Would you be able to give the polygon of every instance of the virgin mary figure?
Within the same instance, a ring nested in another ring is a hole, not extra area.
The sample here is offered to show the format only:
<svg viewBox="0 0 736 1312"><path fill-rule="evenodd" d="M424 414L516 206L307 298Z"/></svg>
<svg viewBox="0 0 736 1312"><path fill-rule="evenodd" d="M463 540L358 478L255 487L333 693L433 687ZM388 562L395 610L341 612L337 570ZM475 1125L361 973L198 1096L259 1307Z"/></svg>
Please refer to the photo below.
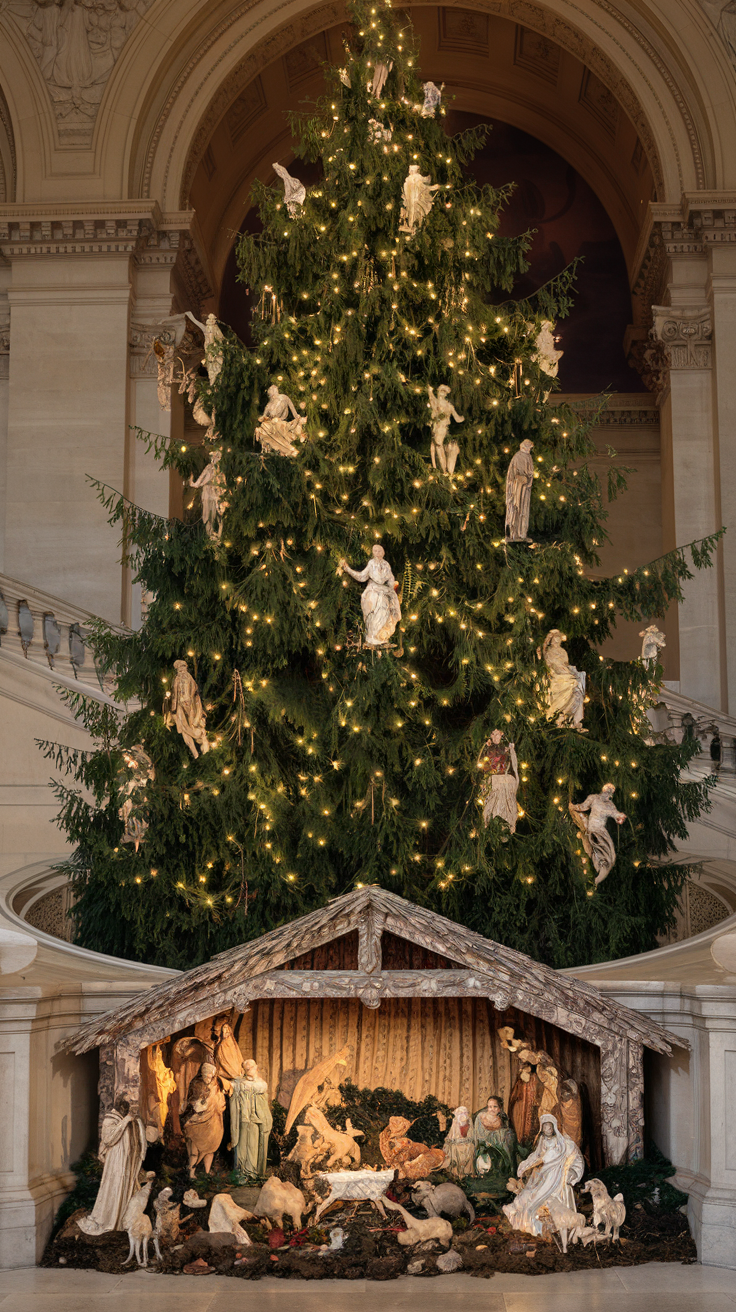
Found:
<svg viewBox="0 0 736 1312"><path fill-rule="evenodd" d="M582 1178L585 1168L584 1159L577 1145L566 1135L560 1132L556 1118L549 1113L540 1115L540 1133L532 1153L518 1166L517 1177L524 1182L513 1202L503 1206L503 1211L513 1228L540 1237L543 1232L542 1210L557 1202L574 1213L576 1209L573 1187Z"/></svg>

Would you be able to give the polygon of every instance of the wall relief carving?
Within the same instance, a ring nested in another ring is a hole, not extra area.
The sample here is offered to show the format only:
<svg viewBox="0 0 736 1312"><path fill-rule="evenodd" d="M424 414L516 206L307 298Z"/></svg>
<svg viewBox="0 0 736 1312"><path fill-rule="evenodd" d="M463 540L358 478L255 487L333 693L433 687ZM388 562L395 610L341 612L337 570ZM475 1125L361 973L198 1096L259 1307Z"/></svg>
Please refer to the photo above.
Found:
<svg viewBox="0 0 736 1312"><path fill-rule="evenodd" d="M732 64L736 70L736 0L698 0L701 7L710 19L717 31Z"/></svg>
<svg viewBox="0 0 736 1312"><path fill-rule="evenodd" d="M61 141L66 145L89 145L94 123L108 78L130 34L154 0L7 0L5 11L11 14L28 41L50 93Z"/></svg>

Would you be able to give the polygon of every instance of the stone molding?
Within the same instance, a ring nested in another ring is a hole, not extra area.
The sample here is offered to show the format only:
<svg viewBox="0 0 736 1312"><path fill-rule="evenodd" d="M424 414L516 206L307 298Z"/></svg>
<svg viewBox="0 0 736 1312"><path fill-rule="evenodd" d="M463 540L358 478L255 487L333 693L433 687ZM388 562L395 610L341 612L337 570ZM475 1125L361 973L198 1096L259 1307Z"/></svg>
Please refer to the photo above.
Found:
<svg viewBox="0 0 736 1312"><path fill-rule="evenodd" d="M667 307L652 306L653 319L652 340L662 343L670 369L710 369L712 364L712 314L710 306Z"/></svg>
<svg viewBox="0 0 736 1312"><path fill-rule="evenodd" d="M633 394L612 394L607 405L600 413L597 422L597 427L641 428L645 427L660 428L660 416L658 406L643 395ZM560 393L550 398L550 404L568 404L585 419L588 412L593 413L597 411L600 404L600 396L581 397L580 395Z"/></svg>
<svg viewBox="0 0 736 1312"><path fill-rule="evenodd" d="M162 213L157 203L148 201L96 202L87 206L75 204L0 205L0 256L13 259L44 256L107 255L130 255L138 267L176 268L186 303L198 314L204 300L212 297L213 291L196 235L196 223L193 211Z"/></svg>
<svg viewBox="0 0 736 1312"><path fill-rule="evenodd" d="M7 381L9 377L10 328L9 321L0 323L0 382Z"/></svg>

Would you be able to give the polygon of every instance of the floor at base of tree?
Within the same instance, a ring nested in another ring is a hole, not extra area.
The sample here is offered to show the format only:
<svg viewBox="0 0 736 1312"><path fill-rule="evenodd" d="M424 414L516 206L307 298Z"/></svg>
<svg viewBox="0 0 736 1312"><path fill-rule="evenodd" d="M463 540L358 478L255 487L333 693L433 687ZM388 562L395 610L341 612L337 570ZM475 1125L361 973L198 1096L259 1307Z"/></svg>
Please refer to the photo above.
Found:
<svg viewBox="0 0 736 1312"><path fill-rule="evenodd" d="M499 1273L482 1282L463 1274L447 1275L430 1281L404 1276L391 1282L337 1281L316 1285L312 1282L266 1278L256 1287L216 1275L205 1277L163 1275L134 1271L124 1275L56 1268L4 1271L0 1273L0 1312L152 1312L251 1312L256 1305L259 1312L579 1312L736 1312L736 1272L722 1268L654 1263L642 1266L535 1276Z"/></svg>

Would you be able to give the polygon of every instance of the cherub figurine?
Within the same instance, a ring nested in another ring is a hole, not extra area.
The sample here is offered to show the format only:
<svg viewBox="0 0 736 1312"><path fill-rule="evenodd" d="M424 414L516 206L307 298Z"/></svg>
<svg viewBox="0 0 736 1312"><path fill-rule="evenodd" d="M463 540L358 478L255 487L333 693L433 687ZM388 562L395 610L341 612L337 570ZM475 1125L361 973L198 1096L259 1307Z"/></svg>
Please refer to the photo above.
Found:
<svg viewBox="0 0 736 1312"><path fill-rule="evenodd" d="M413 235L429 214L435 199L433 193L440 189L440 184L430 184L430 175L420 175L418 164L412 164L403 185L403 203L400 215L399 231Z"/></svg>
<svg viewBox="0 0 736 1312"><path fill-rule="evenodd" d="M453 441L445 448L445 443L451 418L458 423L464 422L464 417L459 415L449 399L450 387L445 384L438 386L436 395L431 385L427 387L429 398L428 407L431 412L431 427L432 431L431 448L432 467L439 468L444 472L453 474L459 452L459 445Z"/></svg>
<svg viewBox="0 0 736 1312"><path fill-rule="evenodd" d="M306 188L303 183L290 175L286 168L277 162L271 165L284 184L284 193L285 203L290 217L294 218L306 197Z"/></svg>
<svg viewBox="0 0 736 1312"><path fill-rule="evenodd" d="M596 871L595 885L599 885L609 874L616 860L616 850L607 828L607 819L613 819L620 826L627 818L625 814L618 811L612 800L615 789L613 784L605 783L600 794L591 794L580 804L569 803L569 811L580 832L584 849L591 860Z"/></svg>

